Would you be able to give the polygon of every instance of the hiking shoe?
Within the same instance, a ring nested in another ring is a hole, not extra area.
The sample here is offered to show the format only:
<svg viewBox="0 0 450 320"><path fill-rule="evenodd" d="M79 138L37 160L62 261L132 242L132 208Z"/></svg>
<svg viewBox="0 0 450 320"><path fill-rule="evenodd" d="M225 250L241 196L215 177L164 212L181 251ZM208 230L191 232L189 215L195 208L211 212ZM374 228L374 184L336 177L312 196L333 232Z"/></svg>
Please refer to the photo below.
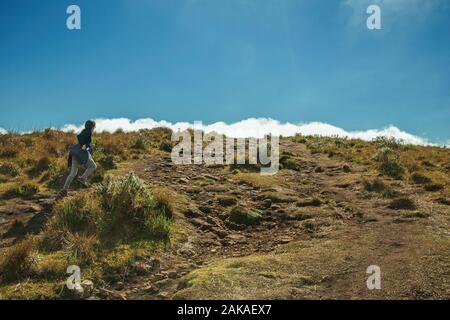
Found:
<svg viewBox="0 0 450 320"><path fill-rule="evenodd" d="M57 196L57 199L62 199L68 195L68 194L67 190L63 189L61 190L60 190Z"/></svg>
<svg viewBox="0 0 450 320"><path fill-rule="evenodd" d="M76 180L83 186L81 187L88 188L90 187L90 184L85 180L87 179L79 178Z"/></svg>

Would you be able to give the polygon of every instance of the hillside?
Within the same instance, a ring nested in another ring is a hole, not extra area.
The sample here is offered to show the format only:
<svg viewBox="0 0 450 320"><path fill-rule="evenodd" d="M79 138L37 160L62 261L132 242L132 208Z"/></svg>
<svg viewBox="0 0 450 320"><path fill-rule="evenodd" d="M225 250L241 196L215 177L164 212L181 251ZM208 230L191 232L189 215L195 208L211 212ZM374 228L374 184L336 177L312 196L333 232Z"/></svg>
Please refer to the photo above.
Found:
<svg viewBox="0 0 450 320"><path fill-rule="evenodd" d="M77 298L104 299L450 299L450 151L444 148L403 145L388 139L379 139L373 142L320 137L285 137L280 140L281 170L274 176L261 176L257 167L249 165L192 165L178 166L171 163L170 129L146 130L134 133L96 134L94 158L100 167L92 178L95 187L85 190L75 185L68 198L58 202L54 196L67 174L65 152L75 139L73 134L49 130L19 136L15 134L0 135L0 298L55 299ZM76 295L65 287L67 265L80 265L82 279L92 280L95 288L89 294ZM368 290L366 268L371 265L379 265L382 273L382 290Z"/></svg>

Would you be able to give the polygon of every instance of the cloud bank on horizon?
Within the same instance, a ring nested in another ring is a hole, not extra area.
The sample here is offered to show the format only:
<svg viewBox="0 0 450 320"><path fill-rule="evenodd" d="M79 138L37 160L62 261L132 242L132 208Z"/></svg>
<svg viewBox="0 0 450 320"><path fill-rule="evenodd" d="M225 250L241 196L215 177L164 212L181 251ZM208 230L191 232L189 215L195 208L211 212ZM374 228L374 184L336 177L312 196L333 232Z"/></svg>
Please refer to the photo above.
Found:
<svg viewBox="0 0 450 320"><path fill-rule="evenodd" d="M298 124L288 123L282 123L276 120L269 118L251 118L229 124L222 122L216 122L212 124L201 124L201 128L205 133L216 132L230 137L239 138L246 138L250 137L261 138L268 134L286 136L284 137L293 136L299 134L307 136L314 135L331 137L332 136L353 139L360 139L366 141L370 141L378 137L387 137L397 139L407 144L418 145L437 145L425 138L411 134L401 130L395 126L391 125L381 129L371 129L363 131L348 131L330 124L319 122L302 123ZM113 119L95 119L97 125L96 130L99 132L108 132L112 133L120 129L126 132L138 131L142 129L151 129L159 127L166 127L176 131L182 131L191 128L199 128L198 124L186 122L182 122L172 123L164 120L158 121L148 118L140 119L133 121L127 118L117 118ZM67 124L60 129L66 132L77 132L82 130L83 125ZM7 134L7 130L0 128L0 134Z"/></svg>
<svg viewBox="0 0 450 320"><path fill-rule="evenodd" d="M236 138L253 137L260 138L268 134L287 136L293 136L297 134L305 135L334 136L353 139L361 139L366 141L370 141L378 137L391 137L402 141L407 144L420 145L435 145L426 139L403 131L392 125L386 127L381 129L371 129L363 131L347 131L341 128L325 123L319 122L302 123L298 124L288 123L282 123L276 120L268 118L251 118L229 124L222 122L218 122L211 124L203 124L201 128L207 133L214 132ZM137 131L143 129L151 129L159 127L166 127L176 131L181 131L194 127L194 123L184 122L173 123L166 121L156 121L150 118L140 119L133 121L126 118L116 118L114 119L96 119L97 127L97 131L102 132L114 132L120 129L126 132ZM67 132L72 131L80 131L84 125L67 124L60 129ZM0 133L7 131L0 128Z"/></svg>

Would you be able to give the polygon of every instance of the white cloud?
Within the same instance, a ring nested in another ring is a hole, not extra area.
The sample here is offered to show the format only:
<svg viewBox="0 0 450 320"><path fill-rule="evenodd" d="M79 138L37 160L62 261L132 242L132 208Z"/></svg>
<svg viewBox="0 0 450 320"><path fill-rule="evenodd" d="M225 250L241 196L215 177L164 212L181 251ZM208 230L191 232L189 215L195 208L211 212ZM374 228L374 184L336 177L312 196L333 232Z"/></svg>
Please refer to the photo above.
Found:
<svg viewBox="0 0 450 320"><path fill-rule="evenodd" d="M329 124L318 122L314 122L301 124L281 123L276 120L265 118L252 118L229 124L222 122L218 122L211 124L202 127L205 132L215 132L229 136L238 138L245 137L262 137L267 134L287 136L292 136L298 133L304 135L334 136L360 139L368 141L381 136L390 137L401 139L404 143L418 145L432 145L427 139L402 131L398 128L392 125L381 129L373 129L362 131L347 131L343 129ZM168 127L175 131L188 129L193 127L193 123L184 122L172 123L165 121L156 121L150 118L133 121L126 118L119 118L115 119L99 119L95 120L97 124L97 131L113 132L121 128L124 132L136 131L142 129L150 129L158 127ZM70 124L64 126L61 130L68 131L79 131L84 127Z"/></svg>
<svg viewBox="0 0 450 320"><path fill-rule="evenodd" d="M8 131L0 127L0 134L6 134L7 132Z"/></svg>

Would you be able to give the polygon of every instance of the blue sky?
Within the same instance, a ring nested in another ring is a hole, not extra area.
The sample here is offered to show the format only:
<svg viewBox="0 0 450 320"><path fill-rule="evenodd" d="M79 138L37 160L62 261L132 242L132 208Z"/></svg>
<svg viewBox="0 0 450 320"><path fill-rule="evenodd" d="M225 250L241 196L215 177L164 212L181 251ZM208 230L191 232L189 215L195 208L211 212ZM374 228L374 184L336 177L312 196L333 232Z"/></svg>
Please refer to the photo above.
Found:
<svg viewBox="0 0 450 320"><path fill-rule="evenodd" d="M350 130L363 130L383 127L392 124L406 131L437 142L449 140L450 104L450 0L328 0L106 0L2 0L0 6L0 127L22 131L72 123L78 124L89 118L150 118L175 122L201 120L207 123L219 121L233 122L253 117L268 117L285 122L300 123L314 121L328 123ZM366 27L366 7L372 3L380 4L383 30L369 31ZM80 5L82 13L82 31L69 31L66 27L66 7L71 4Z"/></svg>

